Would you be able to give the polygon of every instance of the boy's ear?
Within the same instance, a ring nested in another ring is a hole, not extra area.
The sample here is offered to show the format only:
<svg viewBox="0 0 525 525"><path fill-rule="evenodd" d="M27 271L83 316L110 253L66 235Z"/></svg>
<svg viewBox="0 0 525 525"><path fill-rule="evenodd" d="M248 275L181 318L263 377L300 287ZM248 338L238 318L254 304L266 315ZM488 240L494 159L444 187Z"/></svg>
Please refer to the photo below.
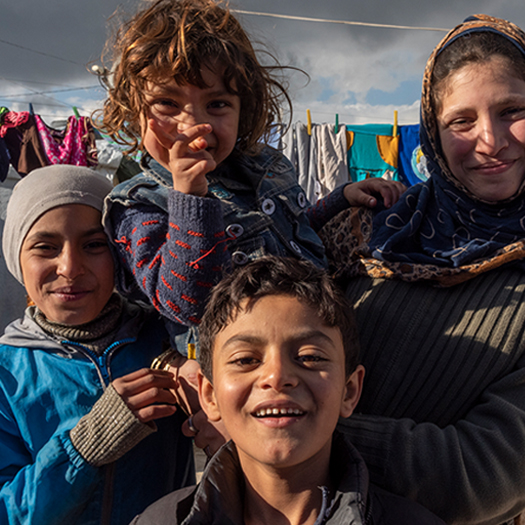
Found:
<svg viewBox="0 0 525 525"><path fill-rule="evenodd" d="M200 369L198 372L198 379L199 399L202 410L205 412L209 420L213 421L217 421L221 419L219 408L217 404L213 384L203 374Z"/></svg>
<svg viewBox="0 0 525 525"><path fill-rule="evenodd" d="M362 365L358 365L355 370L347 379L345 389L345 394L342 400L340 414L341 417L345 418L350 417L358 403L361 395L364 376L366 371Z"/></svg>

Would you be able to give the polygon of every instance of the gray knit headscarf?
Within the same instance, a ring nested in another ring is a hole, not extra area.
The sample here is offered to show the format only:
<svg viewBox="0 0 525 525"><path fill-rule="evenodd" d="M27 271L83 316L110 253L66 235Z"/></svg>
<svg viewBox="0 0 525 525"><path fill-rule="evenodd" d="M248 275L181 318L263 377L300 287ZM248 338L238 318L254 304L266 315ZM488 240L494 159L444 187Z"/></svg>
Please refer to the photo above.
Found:
<svg viewBox="0 0 525 525"><path fill-rule="evenodd" d="M23 284L23 278L20 263L20 253L23 242L32 225L47 211L58 206L72 204L83 204L102 211L105 196L111 191L112 185L107 179L88 168L69 165L53 165L33 170L15 185L7 207L2 246L7 267L10 272L19 282Z"/></svg>

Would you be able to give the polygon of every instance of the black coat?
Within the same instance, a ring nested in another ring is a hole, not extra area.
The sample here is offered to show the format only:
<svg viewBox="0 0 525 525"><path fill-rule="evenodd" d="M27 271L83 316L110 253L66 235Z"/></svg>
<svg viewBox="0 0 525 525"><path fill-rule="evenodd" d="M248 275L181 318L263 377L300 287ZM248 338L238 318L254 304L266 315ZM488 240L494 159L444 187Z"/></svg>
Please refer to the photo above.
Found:
<svg viewBox="0 0 525 525"><path fill-rule="evenodd" d="M200 484L173 492L152 505L133 521L131 525L244 525L243 512L244 488L244 480L235 445L229 441L214 457L207 466ZM333 440L331 467L332 480L338 480L336 493L323 520L317 523L325 525L445 525L441 520L418 504L369 485L368 470L356 449L336 433Z"/></svg>

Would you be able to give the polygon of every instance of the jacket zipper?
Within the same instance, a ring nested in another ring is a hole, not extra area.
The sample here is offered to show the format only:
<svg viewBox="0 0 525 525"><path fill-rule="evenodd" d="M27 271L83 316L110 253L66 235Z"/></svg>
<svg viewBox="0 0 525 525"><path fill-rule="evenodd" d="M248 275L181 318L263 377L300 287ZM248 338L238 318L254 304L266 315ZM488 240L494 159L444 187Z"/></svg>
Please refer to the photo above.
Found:
<svg viewBox="0 0 525 525"><path fill-rule="evenodd" d="M79 349L95 364L103 387L107 387L112 380L109 368L110 360L115 350L122 345L135 342L136 338L126 338L113 343L100 355L95 354L94 352L80 343L67 340L62 341L61 344L73 346Z"/></svg>
<svg viewBox="0 0 525 525"><path fill-rule="evenodd" d="M90 359L95 365L102 385L105 389L112 380L110 370L110 364L111 358L116 349L126 344L135 342L136 338L127 338L112 343L100 356L94 353L93 351L81 344L76 342L65 340L60 343L76 347ZM101 525L110 525L111 519L114 490L115 466L114 462L104 466L104 487L102 499L101 518Z"/></svg>

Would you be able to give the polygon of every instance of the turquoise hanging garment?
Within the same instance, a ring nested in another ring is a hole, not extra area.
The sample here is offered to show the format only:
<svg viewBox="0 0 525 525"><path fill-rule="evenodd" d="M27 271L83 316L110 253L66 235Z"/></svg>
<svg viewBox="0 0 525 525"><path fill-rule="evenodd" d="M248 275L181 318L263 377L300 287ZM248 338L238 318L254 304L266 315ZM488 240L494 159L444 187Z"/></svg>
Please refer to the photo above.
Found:
<svg viewBox="0 0 525 525"><path fill-rule="evenodd" d="M392 137L393 126L389 124L364 124L362 125L346 125L348 149L347 156L350 180L355 182L372 177L381 177L391 180L399 180L398 167L399 136Z"/></svg>

